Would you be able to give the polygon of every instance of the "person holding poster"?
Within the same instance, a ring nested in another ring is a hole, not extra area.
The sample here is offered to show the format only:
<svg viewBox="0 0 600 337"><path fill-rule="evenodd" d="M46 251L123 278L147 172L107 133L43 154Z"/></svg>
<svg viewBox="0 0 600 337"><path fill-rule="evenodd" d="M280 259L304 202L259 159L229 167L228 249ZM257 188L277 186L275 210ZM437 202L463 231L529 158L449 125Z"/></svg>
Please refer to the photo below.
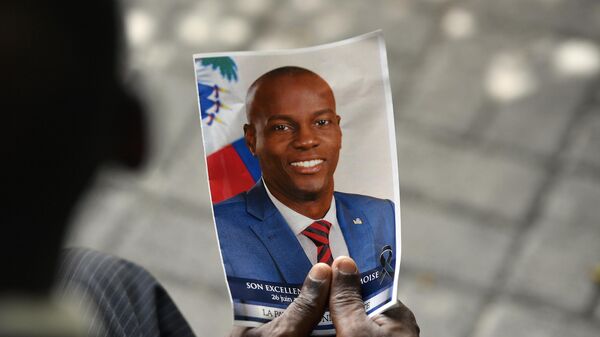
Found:
<svg viewBox="0 0 600 337"><path fill-rule="evenodd" d="M69 215L83 194L85 186L105 161L113 159L136 168L142 161L147 140L143 133L145 117L142 107L120 80L117 58L121 38L119 7L114 1L60 1L51 3L10 0L1 3L4 22L17 23L15 32L2 31L5 56L11 66L2 68L8 71L9 89L18 89L19 95L8 96L9 122L0 125L7 139L23 139L15 143L7 142L9 169L3 191L6 201L2 222L9 231L1 237L3 256L7 258L0 287L0 336L163 336L178 337L194 335L184 318L159 282L141 267L118 257L85 249L72 249L60 255L58 250ZM414 317L406 307L395 308L369 321L363 308L356 266L349 258L338 258L331 267L318 263L311 270L301 294L282 316L258 328L234 331L231 335L264 336L306 336L321 317L328 303L340 327L339 336L372 335L414 336L419 333ZM69 292L77 297L72 308L50 293L54 277L55 292ZM64 59L70 62L54 62L52 67L31 67L41 55L50 57L44 61ZM93 91L81 82L81 74L87 68L94 79ZM29 81L40 74L40 68L57 76L44 76L45 81ZM73 104L74 92L80 101L90 103L83 115L79 104ZM205 298L195 297L209 309L213 302ZM97 53L102 56L94 59L94 67L89 67L90 54ZM90 7L94 9L94 17L82 16ZM57 149L70 154L56 160ZM31 202L44 199L49 192L53 202ZM74 312L78 302L84 310ZM44 154L32 150L41 148Z"/></svg>

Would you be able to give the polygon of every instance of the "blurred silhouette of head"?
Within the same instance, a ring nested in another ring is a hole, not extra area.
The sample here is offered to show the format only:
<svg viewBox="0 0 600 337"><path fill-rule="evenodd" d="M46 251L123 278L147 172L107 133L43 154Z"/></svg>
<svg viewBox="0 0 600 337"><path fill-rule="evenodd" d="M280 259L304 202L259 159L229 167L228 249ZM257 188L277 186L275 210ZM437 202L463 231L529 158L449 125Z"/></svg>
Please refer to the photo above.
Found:
<svg viewBox="0 0 600 337"><path fill-rule="evenodd" d="M0 142L2 161L2 197L0 253L5 262L0 280L0 294L7 291L45 294L52 282L56 260L70 211L99 166L107 160L116 160L130 166L139 166L144 156L144 140L143 113L137 100L125 90L121 80L122 44L122 29L118 9L114 1L48 1L4 0L0 5L0 69L9 88L3 91Z"/></svg>

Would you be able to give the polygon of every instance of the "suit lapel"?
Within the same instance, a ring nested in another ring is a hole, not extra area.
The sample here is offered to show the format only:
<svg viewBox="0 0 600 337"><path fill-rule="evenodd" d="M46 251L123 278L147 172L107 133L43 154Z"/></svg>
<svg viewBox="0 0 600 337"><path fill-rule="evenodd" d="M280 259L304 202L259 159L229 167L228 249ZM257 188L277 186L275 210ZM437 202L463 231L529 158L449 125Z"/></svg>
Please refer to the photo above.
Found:
<svg viewBox="0 0 600 337"><path fill-rule="evenodd" d="M374 267L376 251L374 244L374 240L371 226L363 212L357 209L353 209L336 194L336 205L337 217L350 255L356 262L360 272L366 271ZM356 218L360 220L355 223Z"/></svg>
<svg viewBox="0 0 600 337"><path fill-rule="evenodd" d="M268 197L262 181L259 181L247 194L247 212L259 219L262 222L255 222L250 225L251 228L268 251L282 276L285 282L301 284L312 266L294 234Z"/></svg>

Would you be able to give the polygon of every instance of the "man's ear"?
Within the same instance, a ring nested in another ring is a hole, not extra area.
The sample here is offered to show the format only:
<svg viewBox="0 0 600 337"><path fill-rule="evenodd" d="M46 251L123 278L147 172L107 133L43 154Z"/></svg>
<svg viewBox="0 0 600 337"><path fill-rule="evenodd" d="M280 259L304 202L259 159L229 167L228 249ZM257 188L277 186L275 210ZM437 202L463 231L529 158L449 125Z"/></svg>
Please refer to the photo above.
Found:
<svg viewBox="0 0 600 337"><path fill-rule="evenodd" d="M255 156L255 148L256 144L255 131L256 133L254 126L251 124L244 124L244 136L246 144L248 147L253 156Z"/></svg>

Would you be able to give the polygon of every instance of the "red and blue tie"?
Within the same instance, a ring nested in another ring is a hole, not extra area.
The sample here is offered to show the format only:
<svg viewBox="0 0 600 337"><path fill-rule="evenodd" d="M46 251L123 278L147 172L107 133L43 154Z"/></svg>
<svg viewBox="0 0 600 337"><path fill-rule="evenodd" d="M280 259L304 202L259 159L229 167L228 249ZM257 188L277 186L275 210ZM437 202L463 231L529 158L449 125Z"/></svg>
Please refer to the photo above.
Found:
<svg viewBox="0 0 600 337"><path fill-rule="evenodd" d="M317 262L322 262L331 265L333 261L333 257L331 251L329 243L329 233L332 225L328 221L322 220L318 220L313 223L304 230L302 234L309 238L316 246L317 250Z"/></svg>

